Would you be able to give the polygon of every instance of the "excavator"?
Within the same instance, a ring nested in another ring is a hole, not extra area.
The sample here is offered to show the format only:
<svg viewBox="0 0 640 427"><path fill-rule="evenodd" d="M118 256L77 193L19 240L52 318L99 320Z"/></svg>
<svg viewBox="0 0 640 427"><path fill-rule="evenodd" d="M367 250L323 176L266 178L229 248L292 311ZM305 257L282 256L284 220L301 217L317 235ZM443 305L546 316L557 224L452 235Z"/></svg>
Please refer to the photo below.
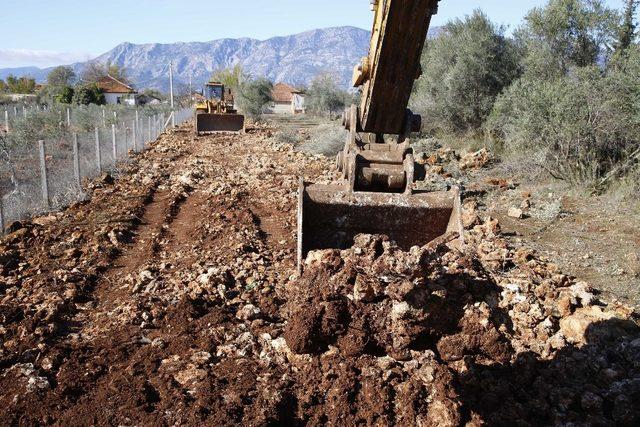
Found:
<svg viewBox="0 0 640 427"><path fill-rule="evenodd" d="M196 135L202 135L220 133L244 133L245 129L245 117L237 113L234 106L234 99L232 90L225 87L221 82L209 81L205 86L203 93L204 100L196 104L195 110L196 112Z"/></svg>
<svg viewBox="0 0 640 427"><path fill-rule="evenodd" d="M403 249L424 245L444 235L451 235L455 244L462 244L460 188L454 187L446 191L421 191L414 188L415 172L414 154L410 142L411 133L420 130L422 119L407 108L414 83L421 73L421 56L432 17L437 11L439 0L371 0L372 10L375 14L369 54L354 68L353 85L361 91L360 105L352 105L343 115L343 124L348 131L347 142L335 161L341 174L339 180L331 184L313 184L300 180L298 207L298 271L302 272L309 251L321 249L346 249L353 244L355 236L362 233L386 235Z"/></svg>

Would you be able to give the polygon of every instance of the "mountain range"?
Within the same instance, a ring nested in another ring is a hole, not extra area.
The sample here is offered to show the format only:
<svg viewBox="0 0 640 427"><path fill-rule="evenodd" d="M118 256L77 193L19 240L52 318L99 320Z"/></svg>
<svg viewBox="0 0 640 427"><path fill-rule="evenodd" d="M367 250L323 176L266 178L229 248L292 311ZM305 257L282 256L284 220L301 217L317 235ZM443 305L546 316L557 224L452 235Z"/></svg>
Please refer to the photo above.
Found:
<svg viewBox="0 0 640 427"><path fill-rule="evenodd" d="M169 62L173 61L174 83L184 88L191 82L193 88L199 88L205 83L214 71L240 64L251 76L266 77L275 82L284 82L296 86L307 86L315 76L322 72L331 72L342 87L349 87L353 67L368 52L370 32L359 28L351 27L335 27L309 31L294 35L271 38L263 41L249 38L221 39L208 42L188 42L165 44L141 44L123 43L91 61L108 62L125 68L129 78L137 89L151 88L167 91L169 84ZM0 69L0 80L11 74L18 76L31 76L39 82L45 82L47 74L54 68L21 67ZM69 64L79 76L86 63ZM437 34L440 28L432 28L429 36Z"/></svg>

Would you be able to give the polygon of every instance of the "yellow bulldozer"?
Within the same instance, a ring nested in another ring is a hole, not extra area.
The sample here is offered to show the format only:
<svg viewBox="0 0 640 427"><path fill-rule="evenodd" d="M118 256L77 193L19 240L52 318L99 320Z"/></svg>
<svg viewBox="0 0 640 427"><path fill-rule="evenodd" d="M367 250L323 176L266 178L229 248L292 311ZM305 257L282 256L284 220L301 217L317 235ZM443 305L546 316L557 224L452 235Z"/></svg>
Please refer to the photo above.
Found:
<svg viewBox="0 0 640 427"><path fill-rule="evenodd" d="M210 81L205 86L203 93L203 99L195 105L195 113L196 135L203 135L221 133L245 133L245 117L237 112L234 106L234 98L232 90L226 87L221 82Z"/></svg>

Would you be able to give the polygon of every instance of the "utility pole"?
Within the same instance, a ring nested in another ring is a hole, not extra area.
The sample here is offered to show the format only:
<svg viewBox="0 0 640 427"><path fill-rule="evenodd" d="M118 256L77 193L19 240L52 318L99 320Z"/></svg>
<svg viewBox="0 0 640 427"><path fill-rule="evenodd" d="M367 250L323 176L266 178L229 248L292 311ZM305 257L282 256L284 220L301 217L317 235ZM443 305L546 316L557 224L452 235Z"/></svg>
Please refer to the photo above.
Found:
<svg viewBox="0 0 640 427"><path fill-rule="evenodd" d="M172 127L176 128L175 127L175 117L174 102L173 81L172 65L172 61L170 61L169 68L170 91L170 103L172 111Z"/></svg>

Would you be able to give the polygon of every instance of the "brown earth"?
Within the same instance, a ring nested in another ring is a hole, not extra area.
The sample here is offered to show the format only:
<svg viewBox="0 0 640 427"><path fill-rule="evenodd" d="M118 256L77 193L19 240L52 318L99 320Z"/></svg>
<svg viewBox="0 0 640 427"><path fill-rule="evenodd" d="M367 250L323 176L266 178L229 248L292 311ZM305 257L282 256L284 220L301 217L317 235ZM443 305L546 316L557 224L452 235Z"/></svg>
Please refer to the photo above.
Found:
<svg viewBox="0 0 640 427"><path fill-rule="evenodd" d="M58 214L15 225L0 243L0 425L172 425L176 424L251 425L542 425L555 424L638 425L640 417L640 335L634 310L619 303L603 303L589 285L561 273L560 269L525 247L515 249L502 237L497 221L479 218L468 203L465 213L467 247L449 248L446 240L405 252L381 236L359 236L351 250L311 252L302 277L295 276L295 216L298 176L317 182L333 178L330 159L305 155L273 139L274 130L260 126L247 135L196 138L186 129L164 135L116 180L107 175L91 185L91 199Z"/></svg>

